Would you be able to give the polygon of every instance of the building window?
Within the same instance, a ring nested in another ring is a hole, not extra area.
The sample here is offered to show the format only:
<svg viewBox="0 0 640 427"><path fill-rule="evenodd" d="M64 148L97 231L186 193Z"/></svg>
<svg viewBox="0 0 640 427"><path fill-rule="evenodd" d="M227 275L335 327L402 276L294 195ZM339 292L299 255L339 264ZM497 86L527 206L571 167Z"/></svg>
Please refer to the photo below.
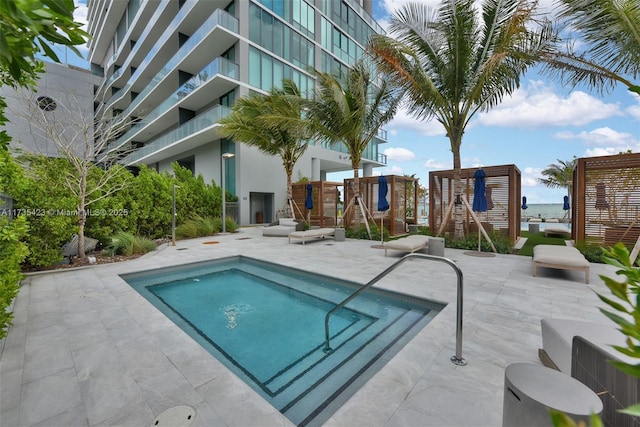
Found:
<svg viewBox="0 0 640 427"><path fill-rule="evenodd" d="M41 96L37 98L38 107L42 110L45 111L53 111L57 108L57 104L52 98L45 96Z"/></svg>

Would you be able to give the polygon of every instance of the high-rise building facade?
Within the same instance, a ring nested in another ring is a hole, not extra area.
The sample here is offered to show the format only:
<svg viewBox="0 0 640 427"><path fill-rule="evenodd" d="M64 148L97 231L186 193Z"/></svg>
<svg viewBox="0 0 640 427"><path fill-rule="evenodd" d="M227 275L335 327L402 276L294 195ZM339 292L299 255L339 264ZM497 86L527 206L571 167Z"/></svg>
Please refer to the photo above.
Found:
<svg viewBox="0 0 640 427"><path fill-rule="evenodd" d="M273 221L279 209L286 204L286 179L280 158L267 156L255 148L220 137L218 121L230 112L235 100L253 91L266 92L287 78L296 82L302 91L312 91L314 84L309 68L335 73L343 71L362 55L369 36L383 30L372 18L372 0L89 0L88 26L92 39L89 45L92 70L104 76L95 91L95 109L98 114L107 109L136 120L135 125L108 146L109 153L120 153L120 161L127 165L144 164L161 171L170 170L174 161L203 176L206 182L222 182L221 172L225 173L225 188L238 198L238 220L241 225L256 223L256 217L267 223ZM348 151L340 145L329 147L313 142L296 166L293 178L306 177L312 180L325 180L327 173L350 170ZM386 140L382 133L364 152L361 166L364 176L371 175L374 167L386 165L386 158L378 152L378 145Z"/></svg>

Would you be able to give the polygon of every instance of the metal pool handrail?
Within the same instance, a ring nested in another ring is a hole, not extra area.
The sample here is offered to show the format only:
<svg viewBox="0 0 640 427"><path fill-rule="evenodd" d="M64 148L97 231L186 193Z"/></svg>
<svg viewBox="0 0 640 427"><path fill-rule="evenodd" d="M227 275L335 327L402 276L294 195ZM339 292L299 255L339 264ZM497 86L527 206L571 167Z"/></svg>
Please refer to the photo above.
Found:
<svg viewBox="0 0 640 427"><path fill-rule="evenodd" d="M437 256L422 254L412 253L405 256L388 267L366 284L357 290L329 311L325 317L325 345L323 349L324 353L329 353L333 351L330 346L329 321L332 314L344 306L365 290L369 288L398 267L402 263L409 259L414 258L444 262L453 268L457 276L457 305L456 328L456 346L455 355L450 358L453 363L460 366L464 366L468 363L462 356L462 335L463 313L463 274L459 267L451 260L447 258Z"/></svg>

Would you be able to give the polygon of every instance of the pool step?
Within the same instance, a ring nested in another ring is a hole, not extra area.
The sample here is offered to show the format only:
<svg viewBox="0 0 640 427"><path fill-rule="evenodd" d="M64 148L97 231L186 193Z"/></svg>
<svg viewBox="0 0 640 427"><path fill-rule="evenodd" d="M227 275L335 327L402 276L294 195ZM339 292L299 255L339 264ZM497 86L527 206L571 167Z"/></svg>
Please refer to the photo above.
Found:
<svg viewBox="0 0 640 427"><path fill-rule="evenodd" d="M282 407L275 403L282 413L297 425L305 421L309 414L309 408L315 408L314 413L319 413L326 407L365 370L374 363L386 363L385 352L398 339L424 318L424 313L410 310L404 313L389 324L373 328L338 347L329 355L290 385L282 397ZM336 383L344 384L337 392L332 394L331 390L336 390Z"/></svg>

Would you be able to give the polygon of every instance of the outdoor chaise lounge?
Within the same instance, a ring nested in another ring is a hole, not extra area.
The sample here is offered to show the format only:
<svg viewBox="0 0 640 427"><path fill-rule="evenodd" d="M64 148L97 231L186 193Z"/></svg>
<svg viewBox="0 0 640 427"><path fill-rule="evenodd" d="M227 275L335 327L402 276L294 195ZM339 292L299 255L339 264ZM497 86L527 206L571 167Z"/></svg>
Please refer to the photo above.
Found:
<svg viewBox="0 0 640 427"><path fill-rule="evenodd" d="M571 234L571 230L565 226L559 225L555 225L553 226L546 226L544 230L545 236L546 238L550 235L564 235Z"/></svg>
<svg viewBox="0 0 640 427"><path fill-rule="evenodd" d="M263 236L278 237L284 237L288 236L292 232L298 230L298 227L302 227L302 223L298 223L294 218L280 218L277 224L263 227L262 232Z"/></svg>
<svg viewBox="0 0 640 427"><path fill-rule="evenodd" d="M386 256L389 249L407 252L412 253L417 251L428 247L429 236L421 235L411 235L404 237L384 243L385 255Z"/></svg>
<svg viewBox="0 0 640 427"><path fill-rule="evenodd" d="M532 274L535 278L537 267L543 267L556 269L584 271L585 275L585 283L589 284L589 263L576 247L553 245L536 245L533 250Z"/></svg>
<svg viewBox="0 0 640 427"><path fill-rule="evenodd" d="M607 427L624 427L639 426L640 422L637 418L625 415L620 410L637 402L640 397L640 379L626 374L618 370L610 361L615 360L636 364L638 360L626 356L614 349L612 345L626 346L625 337L614 323L605 318L600 322L593 322L562 319L541 319L542 347L539 351L539 358L545 366L556 369L577 379L599 395L603 403L602 419Z"/></svg>
<svg viewBox="0 0 640 427"><path fill-rule="evenodd" d="M306 240L313 239L323 239L326 237L335 237L335 228L319 228L317 229L311 229L303 231L297 231L291 232L288 236L290 244L292 239L301 239L304 246Z"/></svg>

